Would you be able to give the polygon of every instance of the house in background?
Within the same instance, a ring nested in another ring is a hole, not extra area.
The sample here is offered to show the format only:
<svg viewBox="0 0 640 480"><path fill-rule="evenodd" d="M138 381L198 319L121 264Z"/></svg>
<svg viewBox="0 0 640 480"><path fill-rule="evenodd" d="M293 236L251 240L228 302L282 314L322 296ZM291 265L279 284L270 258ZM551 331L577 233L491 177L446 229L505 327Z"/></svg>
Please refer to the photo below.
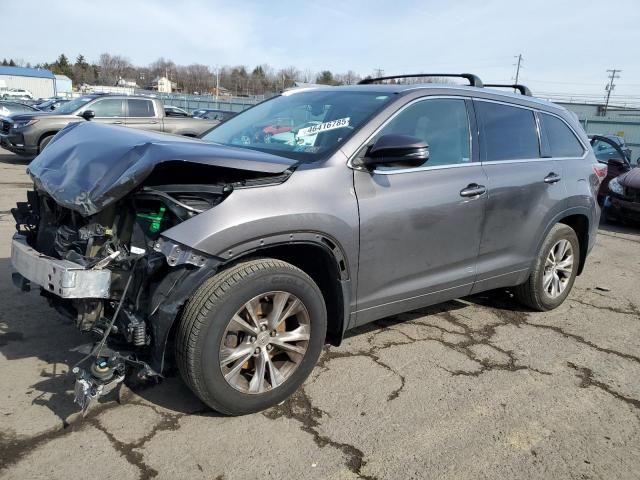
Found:
<svg viewBox="0 0 640 480"><path fill-rule="evenodd" d="M139 88L137 82L134 80L127 80L120 77L116 83L117 88L118 87L134 88Z"/></svg>
<svg viewBox="0 0 640 480"><path fill-rule="evenodd" d="M177 90L177 84L166 77L157 77L153 80L150 88L157 91L161 93L170 93Z"/></svg>

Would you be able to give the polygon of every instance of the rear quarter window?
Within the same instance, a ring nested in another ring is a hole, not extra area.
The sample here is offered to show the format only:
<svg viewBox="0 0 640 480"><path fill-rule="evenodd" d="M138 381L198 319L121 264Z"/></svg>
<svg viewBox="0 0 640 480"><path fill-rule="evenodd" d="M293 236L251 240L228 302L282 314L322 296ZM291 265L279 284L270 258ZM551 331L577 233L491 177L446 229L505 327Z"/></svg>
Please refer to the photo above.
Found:
<svg viewBox="0 0 640 480"><path fill-rule="evenodd" d="M555 116L539 112L539 116L543 137L546 142L549 153L552 157L581 157L584 153L584 149L582 145L576 137L572 130L560 119Z"/></svg>
<svg viewBox="0 0 640 480"><path fill-rule="evenodd" d="M501 161L540 158L539 144L534 113L528 109L497 103L482 101L474 101L476 112L481 127L480 144L481 161Z"/></svg>
<svg viewBox="0 0 640 480"><path fill-rule="evenodd" d="M155 113L152 101L141 99L127 99L128 105L128 115L131 117L154 117Z"/></svg>

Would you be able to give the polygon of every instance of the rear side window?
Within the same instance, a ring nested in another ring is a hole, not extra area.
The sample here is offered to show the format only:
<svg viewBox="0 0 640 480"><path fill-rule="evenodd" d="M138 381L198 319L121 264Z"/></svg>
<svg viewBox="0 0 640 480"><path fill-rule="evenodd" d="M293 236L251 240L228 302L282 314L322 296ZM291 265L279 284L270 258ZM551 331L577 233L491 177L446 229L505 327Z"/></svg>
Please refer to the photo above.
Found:
<svg viewBox="0 0 640 480"><path fill-rule="evenodd" d="M539 113L539 117L543 136L547 143L549 152L552 157L581 157L584 153L584 149L570 128L561 120L554 116L543 113Z"/></svg>
<svg viewBox="0 0 640 480"><path fill-rule="evenodd" d="M531 110L490 102L476 101L475 106L481 128L480 147L481 161L494 161L528 159L539 158L540 154L538 138L534 114Z"/></svg>
<svg viewBox="0 0 640 480"><path fill-rule="evenodd" d="M141 99L127 99L128 105L128 113L130 117L154 117L155 115L152 101Z"/></svg>

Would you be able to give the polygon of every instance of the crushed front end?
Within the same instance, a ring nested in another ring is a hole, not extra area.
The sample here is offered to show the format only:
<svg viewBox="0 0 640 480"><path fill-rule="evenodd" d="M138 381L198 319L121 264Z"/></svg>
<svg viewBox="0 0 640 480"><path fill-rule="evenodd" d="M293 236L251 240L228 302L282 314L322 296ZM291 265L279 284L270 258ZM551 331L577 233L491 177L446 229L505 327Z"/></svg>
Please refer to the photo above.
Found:
<svg viewBox="0 0 640 480"><path fill-rule="evenodd" d="M232 158L218 147L181 139L167 141L167 137L102 126L82 124L64 129L28 167L35 188L12 210L17 230L12 242L13 281L24 292L36 285L53 308L75 321L79 329L92 337L89 344L78 349L85 355L72 369L76 376L76 402L84 409L105 390L131 376L141 380L162 376L170 366L170 331L188 297L205 279L214 274L221 260L164 238L161 233L219 204L237 188L269 178L274 182L285 181L287 165L267 165L266 170L256 170L255 163Z"/></svg>
<svg viewBox="0 0 640 480"><path fill-rule="evenodd" d="M168 309L175 313L186 297L174 298L178 282L198 281L203 275L203 269L209 272L215 271L216 260L160 238L160 232L196 214L203 209L213 207L225 194L223 187L203 185L197 193L195 185L144 187L94 215L86 217L59 205L44 192L29 191L27 202L21 202L12 210L18 230L12 241L12 263L17 272L13 274L15 284L25 291L33 284L39 286L41 293L56 310L73 319L80 330L92 335L95 343L75 370L78 381L76 388L76 399L84 409L107 385L123 381L125 373L135 373L140 380L160 375L164 367L163 351L167 333L157 324L154 329L149 323ZM174 192L177 187L189 192Z"/></svg>

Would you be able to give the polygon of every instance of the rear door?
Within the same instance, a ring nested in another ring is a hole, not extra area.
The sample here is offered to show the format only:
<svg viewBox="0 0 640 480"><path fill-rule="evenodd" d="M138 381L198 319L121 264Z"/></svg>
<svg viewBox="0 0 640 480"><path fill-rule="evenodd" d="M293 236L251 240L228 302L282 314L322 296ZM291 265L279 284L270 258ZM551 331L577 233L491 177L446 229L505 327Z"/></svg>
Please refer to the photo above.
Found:
<svg viewBox="0 0 640 480"><path fill-rule="evenodd" d="M487 197L485 193L486 178L481 165L474 158L473 116L468 114L471 101L463 98L439 98L431 97L414 102L401 109L367 144L357 156L364 156L365 149L383 134L401 134L419 138L429 144L430 158L420 167L378 167L372 171L354 170L354 181L360 216L360 256L359 263L357 324L392 314L468 294L475 280L477 256Z"/></svg>
<svg viewBox="0 0 640 480"><path fill-rule="evenodd" d="M86 107L85 110L93 110L96 116L91 120L99 123L119 125L124 125L125 121L125 110L124 99L118 98L102 98L95 101Z"/></svg>
<svg viewBox="0 0 640 480"><path fill-rule="evenodd" d="M147 130L162 131L162 124L160 120L160 112L156 112L156 104L152 100L141 98L130 98L126 100L127 109L126 116L126 126L129 127L143 129Z"/></svg>
<svg viewBox="0 0 640 480"><path fill-rule="evenodd" d="M510 286L523 279L532 264L540 239L551 219L566 208L566 193L561 162L541 152L539 125L536 112L532 109L516 105L480 99L475 99L474 103L479 129L480 159L488 179L488 201L478 260L478 277L473 292L506 286Z"/></svg>

